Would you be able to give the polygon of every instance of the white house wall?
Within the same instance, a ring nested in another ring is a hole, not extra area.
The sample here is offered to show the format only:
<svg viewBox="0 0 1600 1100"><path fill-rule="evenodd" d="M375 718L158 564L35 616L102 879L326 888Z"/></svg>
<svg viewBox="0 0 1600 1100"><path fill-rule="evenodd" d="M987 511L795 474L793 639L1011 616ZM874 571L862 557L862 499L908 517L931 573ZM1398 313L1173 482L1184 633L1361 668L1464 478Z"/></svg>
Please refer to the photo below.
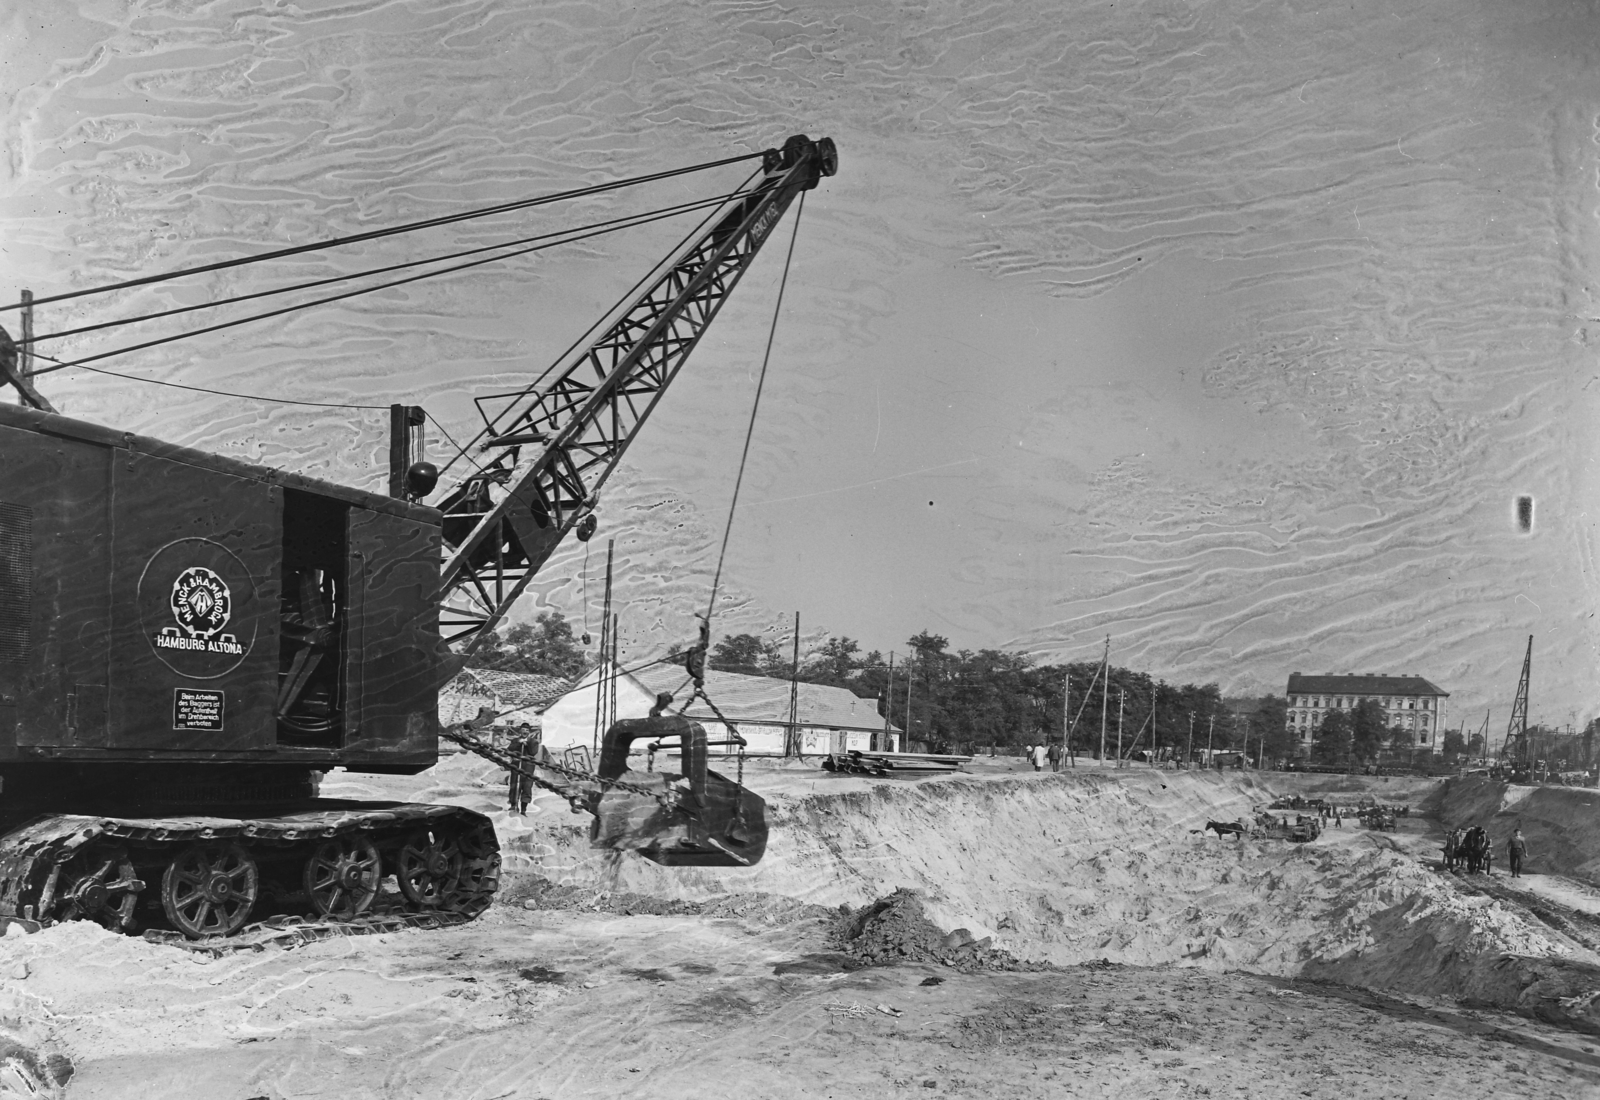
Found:
<svg viewBox="0 0 1600 1100"><path fill-rule="evenodd" d="M543 744L554 751L575 746L591 746L595 738L595 719L598 703L596 674L592 672L582 678L576 687L549 706L543 715ZM633 719L647 717L655 699L631 678L625 675L615 680L618 719Z"/></svg>

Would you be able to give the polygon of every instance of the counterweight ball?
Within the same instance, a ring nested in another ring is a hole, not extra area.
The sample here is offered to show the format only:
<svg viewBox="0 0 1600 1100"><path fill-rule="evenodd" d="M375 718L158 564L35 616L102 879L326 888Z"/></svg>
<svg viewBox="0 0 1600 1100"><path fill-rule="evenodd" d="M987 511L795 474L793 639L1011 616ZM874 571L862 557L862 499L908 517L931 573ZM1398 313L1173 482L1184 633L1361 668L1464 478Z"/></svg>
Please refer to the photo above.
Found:
<svg viewBox="0 0 1600 1100"><path fill-rule="evenodd" d="M421 499L431 494L437 485L440 476L438 468L430 462L421 461L411 465L406 471L405 480L407 491L412 498Z"/></svg>

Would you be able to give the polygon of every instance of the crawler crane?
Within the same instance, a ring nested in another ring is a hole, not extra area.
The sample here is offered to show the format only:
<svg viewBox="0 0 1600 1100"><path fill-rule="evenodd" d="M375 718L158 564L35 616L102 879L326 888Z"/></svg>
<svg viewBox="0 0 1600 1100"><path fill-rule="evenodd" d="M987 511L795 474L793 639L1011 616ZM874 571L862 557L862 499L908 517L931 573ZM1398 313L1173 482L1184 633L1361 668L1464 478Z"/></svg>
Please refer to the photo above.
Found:
<svg viewBox="0 0 1600 1100"><path fill-rule="evenodd" d="M0 407L0 919L35 927L73 918L191 938L228 935L264 921L447 923L474 918L492 902L501 862L490 819L458 806L318 799L313 775L340 766L352 772L416 774L437 762L437 692L495 626L569 532L593 533L595 496L790 204L838 167L832 141L797 136L765 154L757 172L587 346L532 388L505 398L478 445L488 461L454 485L414 453L415 409L396 407L388 497L65 418L52 412L19 362L18 345L0 329L0 380L14 384L24 405ZM538 777L594 816L593 843L673 864L748 865L761 857L766 830L761 799L708 769L704 729L679 717L649 717L612 728L594 774L542 767ZM680 746L683 775L629 772L627 746L642 736Z"/></svg>

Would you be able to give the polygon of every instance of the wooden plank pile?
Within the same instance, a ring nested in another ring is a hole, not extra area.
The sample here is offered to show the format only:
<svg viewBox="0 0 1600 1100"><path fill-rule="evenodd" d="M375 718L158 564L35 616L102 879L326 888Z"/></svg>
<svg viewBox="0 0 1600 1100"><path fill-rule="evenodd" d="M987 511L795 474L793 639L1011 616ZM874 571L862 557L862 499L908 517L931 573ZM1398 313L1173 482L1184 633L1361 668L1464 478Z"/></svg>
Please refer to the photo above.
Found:
<svg viewBox="0 0 1600 1100"><path fill-rule="evenodd" d="M971 760L971 756L880 752L850 750L844 753L827 755L822 764L822 768L835 774L866 775L886 778L911 779L961 772L961 766Z"/></svg>

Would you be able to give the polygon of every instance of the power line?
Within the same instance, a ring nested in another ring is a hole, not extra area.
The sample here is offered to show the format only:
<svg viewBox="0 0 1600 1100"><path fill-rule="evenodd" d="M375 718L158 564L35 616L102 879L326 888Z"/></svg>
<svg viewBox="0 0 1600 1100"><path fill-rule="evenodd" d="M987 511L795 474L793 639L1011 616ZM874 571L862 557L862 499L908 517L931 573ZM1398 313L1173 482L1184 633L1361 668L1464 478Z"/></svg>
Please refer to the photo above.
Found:
<svg viewBox="0 0 1600 1100"><path fill-rule="evenodd" d="M762 157L765 153L752 153L637 177L462 212L353 235L349 235L209 264L175 270L111 284L34 299L32 305L37 306L134 287L347 245L590 195L662 180ZM0 306L0 312L24 308L21 301Z"/></svg>

